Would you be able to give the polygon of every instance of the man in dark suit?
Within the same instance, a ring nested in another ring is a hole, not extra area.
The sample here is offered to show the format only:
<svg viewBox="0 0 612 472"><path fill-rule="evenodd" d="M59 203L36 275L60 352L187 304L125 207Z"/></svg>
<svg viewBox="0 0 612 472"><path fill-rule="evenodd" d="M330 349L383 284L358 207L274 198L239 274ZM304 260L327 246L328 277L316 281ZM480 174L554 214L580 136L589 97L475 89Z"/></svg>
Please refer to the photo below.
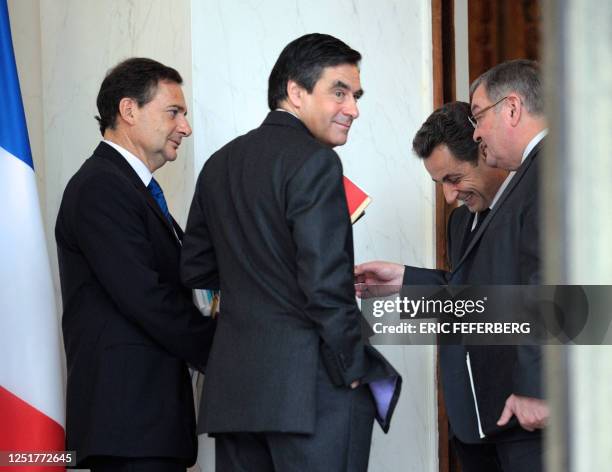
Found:
<svg viewBox="0 0 612 472"><path fill-rule="evenodd" d="M386 431L402 379L377 351L363 343L353 283L353 250L352 231L342 181L342 165L332 148L345 143L353 120L358 117L357 101L362 94L358 65L361 55L339 40L328 35L310 34L291 42L280 55L270 75L268 97L270 112L260 127L230 142L210 157L199 176L187 226L182 255L182 280L190 287L221 289L221 309L204 385L199 428L216 436L216 468L225 472L238 471L344 471L359 472L367 469L373 420L376 415Z"/></svg>
<svg viewBox="0 0 612 472"><path fill-rule="evenodd" d="M67 184L55 226L64 312L62 322L67 361L67 449L76 451L78 467L90 467L94 471L183 471L195 462L197 446L192 388L187 364L204 369L214 332L214 322L202 316L193 304L191 293L180 284L179 263L182 231L168 211L163 194L152 173L167 162L175 160L181 140L191 134L179 72L150 59L133 58L120 63L108 73L101 86L97 99L100 129L104 139Z"/></svg>
<svg viewBox="0 0 612 472"><path fill-rule="evenodd" d="M475 82L471 116L466 104L449 104L433 113L415 136L413 147L434 180L442 184L447 201L462 200L465 204L452 212L448 226L448 248L450 272L406 266L383 262L371 262L356 266L357 281L367 285L458 285L529 284L538 283L540 260L539 241L537 157L545 130L538 68L533 62L513 61L493 68ZM545 426L549 411L542 397L541 351L535 346L440 346L440 363L445 402L457 452L465 472L542 470L542 442L539 430ZM476 411L467 360L468 351L472 363L479 363L492 384L504 385L505 375L511 379L499 405L489 401L479 402L479 416L499 418L494 430L485 432ZM516 173L488 167L479 161L477 144L471 141L472 136L479 138L482 127L488 140L479 141L483 159L492 164L516 163L503 166L506 170L519 168ZM470 169L463 160L472 161Z"/></svg>

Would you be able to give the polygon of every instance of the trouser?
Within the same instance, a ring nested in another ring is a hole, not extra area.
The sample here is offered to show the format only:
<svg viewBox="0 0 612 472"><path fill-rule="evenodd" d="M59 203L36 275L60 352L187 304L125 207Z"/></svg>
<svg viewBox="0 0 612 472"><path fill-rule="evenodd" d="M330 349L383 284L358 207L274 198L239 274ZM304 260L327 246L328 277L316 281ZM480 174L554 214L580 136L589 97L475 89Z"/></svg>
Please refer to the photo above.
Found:
<svg viewBox="0 0 612 472"><path fill-rule="evenodd" d="M541 472L543 468L542 435L534 435L534 437L500 441L488 443L468 444L464 443L453 437L453 444L462 467L462 472Z"/></svg>
<svg viewBox="0 0 612 472"><path fill-rule="evenodd" d="M216 470L226 472L367 472L375 408L368 386L361 386L354 390L346 388L339 389L328 383L318 386L316 428L314 434L264 433L232 433L216 434Z"/></svg>

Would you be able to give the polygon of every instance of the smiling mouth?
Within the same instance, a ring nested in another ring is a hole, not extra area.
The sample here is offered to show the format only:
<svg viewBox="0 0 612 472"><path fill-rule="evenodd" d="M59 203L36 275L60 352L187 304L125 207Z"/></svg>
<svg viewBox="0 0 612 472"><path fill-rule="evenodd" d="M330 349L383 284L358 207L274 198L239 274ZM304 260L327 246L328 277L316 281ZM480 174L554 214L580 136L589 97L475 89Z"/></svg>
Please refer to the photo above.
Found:
<svg viewBox="0 0 612 472"><path fill-rule="evenodd" d="M174 144L177 148L179 147L181 143L171 139L169 141Z"/></svg>
<svg viewBox="0 0 612 472"><path fill-rule="evenodd" d="M344 123L336 121L334 121L334 123L348 130L349 128L350 130L351 123Z"/></svg>
<svg viewBox="0 0 612 472"><path fill-rule="evenodd" d="M480 146L480 150L484 158L486 159L487 155L487 145L483 143L481 143Z"/></svg>
<svg viewBox="0 0 612 472"><path fill-rule="evenodd" d="M469 193L459 197L458 198L458 199L466 205L469 206L472 202L474 195L473 193Z"/></svg>

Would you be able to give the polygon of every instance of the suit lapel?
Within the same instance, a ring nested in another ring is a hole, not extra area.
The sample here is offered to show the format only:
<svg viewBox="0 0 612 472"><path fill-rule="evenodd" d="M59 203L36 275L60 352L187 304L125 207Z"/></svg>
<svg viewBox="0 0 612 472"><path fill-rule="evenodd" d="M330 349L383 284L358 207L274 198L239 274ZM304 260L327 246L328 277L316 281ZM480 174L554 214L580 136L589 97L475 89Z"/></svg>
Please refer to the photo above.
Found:
<svg viewBox="0 0 612 472"><path fill-rule="evenodd" d="M107 144L101 141L93 154L99 156L112 163L131 183L143 197L148 205L153 211L164 226L172 236L175 241L180 245L182 235L182 231L174 219L172 217L173 225L171 226L169 222L165 217L157 203L138 175L122 155Z"/></svg>
<svg viewBox="0 0 612 472"><path fill-rule="evenodd" d="M532 150L519 168L498 200L477 231L469 245L462 255L456 268L453 268L453 272L461 265L475 246L486 230L491 221L502 207L509 196L514 190L532 165L542 146L543 140L541 140Z"/></svg>
<svg viewBox="0 0 612 472"><path fill-rule="evenodd" d="M468 242L470 239L472 231L472 227L477 214L469 212L466 216L463 221L461 227L461 235L462 233L461 245L459 246L458 262L465 252Z"/></svg>
<svg viewBox="0 0 612 472"><path fill-rule="evenodd" d="M452 231L452 239L449 243L448 252L450 259L451 269L457 266L464 252L466 238L467 239L471 231L471 227L473 222L474 214L464 209L458 208L456 212L460 211L464 214L455 216L453 217L457 219L456 224L454 221L451 227Z"/></svg>
<svg viewBox="0 0 612 472"><path fill-rule="evenodd" d="M172 219L173 227L175 234L176 238L177 238L180 245L182 245L182 241L183 237L184 234L182 229L173 217L170 215Z"/></svg>
<svg viewBox="0 0 612 472"><path fill-rule="evenodd" d="M149 191L144 185L139 178L140 186L137 186L139 191L142 193L146 201L149 206L154 212L158 218L166 228L172 235L179 245L181 244L182 236L182 231L174 219L171 214L170 216L172 220L172 226L164 215L159 206Z"/></svg>

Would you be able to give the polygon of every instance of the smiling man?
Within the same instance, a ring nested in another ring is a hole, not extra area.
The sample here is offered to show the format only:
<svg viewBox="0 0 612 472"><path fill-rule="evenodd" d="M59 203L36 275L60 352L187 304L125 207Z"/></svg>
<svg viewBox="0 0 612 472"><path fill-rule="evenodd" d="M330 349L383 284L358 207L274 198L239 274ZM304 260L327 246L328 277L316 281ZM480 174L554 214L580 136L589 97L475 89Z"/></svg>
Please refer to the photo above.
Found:
<svg viewBox="0 0 612 472"><path fill-rule="evenodd" d="M479 152L478 145L470 139L472 130L467 119L470 111L469 105L462 101L445 105L430 115L413 140L413 148L418 157L422 158L425 168L434 181L441 184L447 203L454 204L461 200L471 213L481 212L489 208L502 183L506 178L509 172L486 166Z"/></svg>
<svg viewBox="0 0 612 472"><path fill-rule="evenodd" d="M378 261L364 263L355 268L360 295L368 295L362 286L386 286L389 292L403 285L522 285L538 283L540 263L537 176L534 160L542 135L536 126L535 105L522 94L520 101L513 98L496 117L493 108L503 106L499 94L517 97L517 83L530 83L534 88L528 93L540 103L541 89L534 64L529 61L516 61L500 65L485 74L475 85L471 114L467 103L446 104L430 116L414 137L413 148L434 180L442 184L447 202L463 200L465 204L452 211L447 228L448 252L450 271L429 269ZM465 472L538 472L542 470L542 429L547 425L548 407L543 397L541 371L541 352L538 346L487 346L441 345L439 351L442 386L455 448ZM481 378L489 387L487 400L476 411L467 356L468 352L470 365L479 365ZM519 167L523 155L524 163L516 173L485 165L483 151L488 161L510 169ZM501 130L518 140L520 144L506 142L509 136L488 134L490 129ZM481 128L488 141L478 143L472 139L475 134L473 124L477 124L476 133ZM478 101L482 90L495 90L486 103ZM530 133L519 137L516 133L517 128ZM479 418L492 418L492 424L487 425Z"/></svg>
<svg viewBox="0 0 612 472"><path fill-rule="evenodd" d="M187 285L196 288L221 288L221 311L204 387L199 428L215 435L217 469L225 472L362 471L367 470L373 420L376 415L386 431L401 382L394 370L377 351L363 343L353 283L353 255L352 230L342 182L342 165L333 147L345 144L353 121L359 116L357 101L362 95L358 65L361 55L336 38L322 34L310 34L294 40L284 48L269 77L268 101L270 112L260 127L232 141L210 157L199 177L188 221L182 256L182 278ZM374 403L370 388L377 394L378 403Z"/></svg>
<svg viewBox="0 0 612 472"><path fill-rule="evenodd" d="M203 371L214 333L214 323L201 315L192 303L191 292L180 284L179 269L181 229L169 213L161 188L153 177L153 172L176 158L182 139L191 135L179 72L148 58L131 58L111 69L102 83L97 99L99 128L104 139L67 184L56 223L56 236L64 311L62 323L67 362L67 410L66 421L67 449L76 451L77 465L98 472L114 471L183 472L195 462L197 451L192 389L187 362Z"/></svg>
<svg viewBox="0 0 612 472"><path fill-rule="evenodd" d="M504 189L503 184L508 175L507 171L487 166L477 144L472 138L473 129L470 123L470 105L464 102L452 102L444 105L432 113L423 124L413 139L413 150L417 156L423 160L425 168L434 182L441 184L446 201L451 205L460 202L464 204L453 210L449 219L448 229L449 251L449 261L451 268L458 262L479 227ZM361 264L355 268L355 274L360 284L357 289L364 288L368 285L387 285L399 289L403 281L411 285L415 280L405 280L405 271L412 268L400 264L380 261L374 261ZM438 278L430 282L446 284L452 277L452 273L432 270L431 274ZM430 269L417 269L428 275Z"/></svg>

